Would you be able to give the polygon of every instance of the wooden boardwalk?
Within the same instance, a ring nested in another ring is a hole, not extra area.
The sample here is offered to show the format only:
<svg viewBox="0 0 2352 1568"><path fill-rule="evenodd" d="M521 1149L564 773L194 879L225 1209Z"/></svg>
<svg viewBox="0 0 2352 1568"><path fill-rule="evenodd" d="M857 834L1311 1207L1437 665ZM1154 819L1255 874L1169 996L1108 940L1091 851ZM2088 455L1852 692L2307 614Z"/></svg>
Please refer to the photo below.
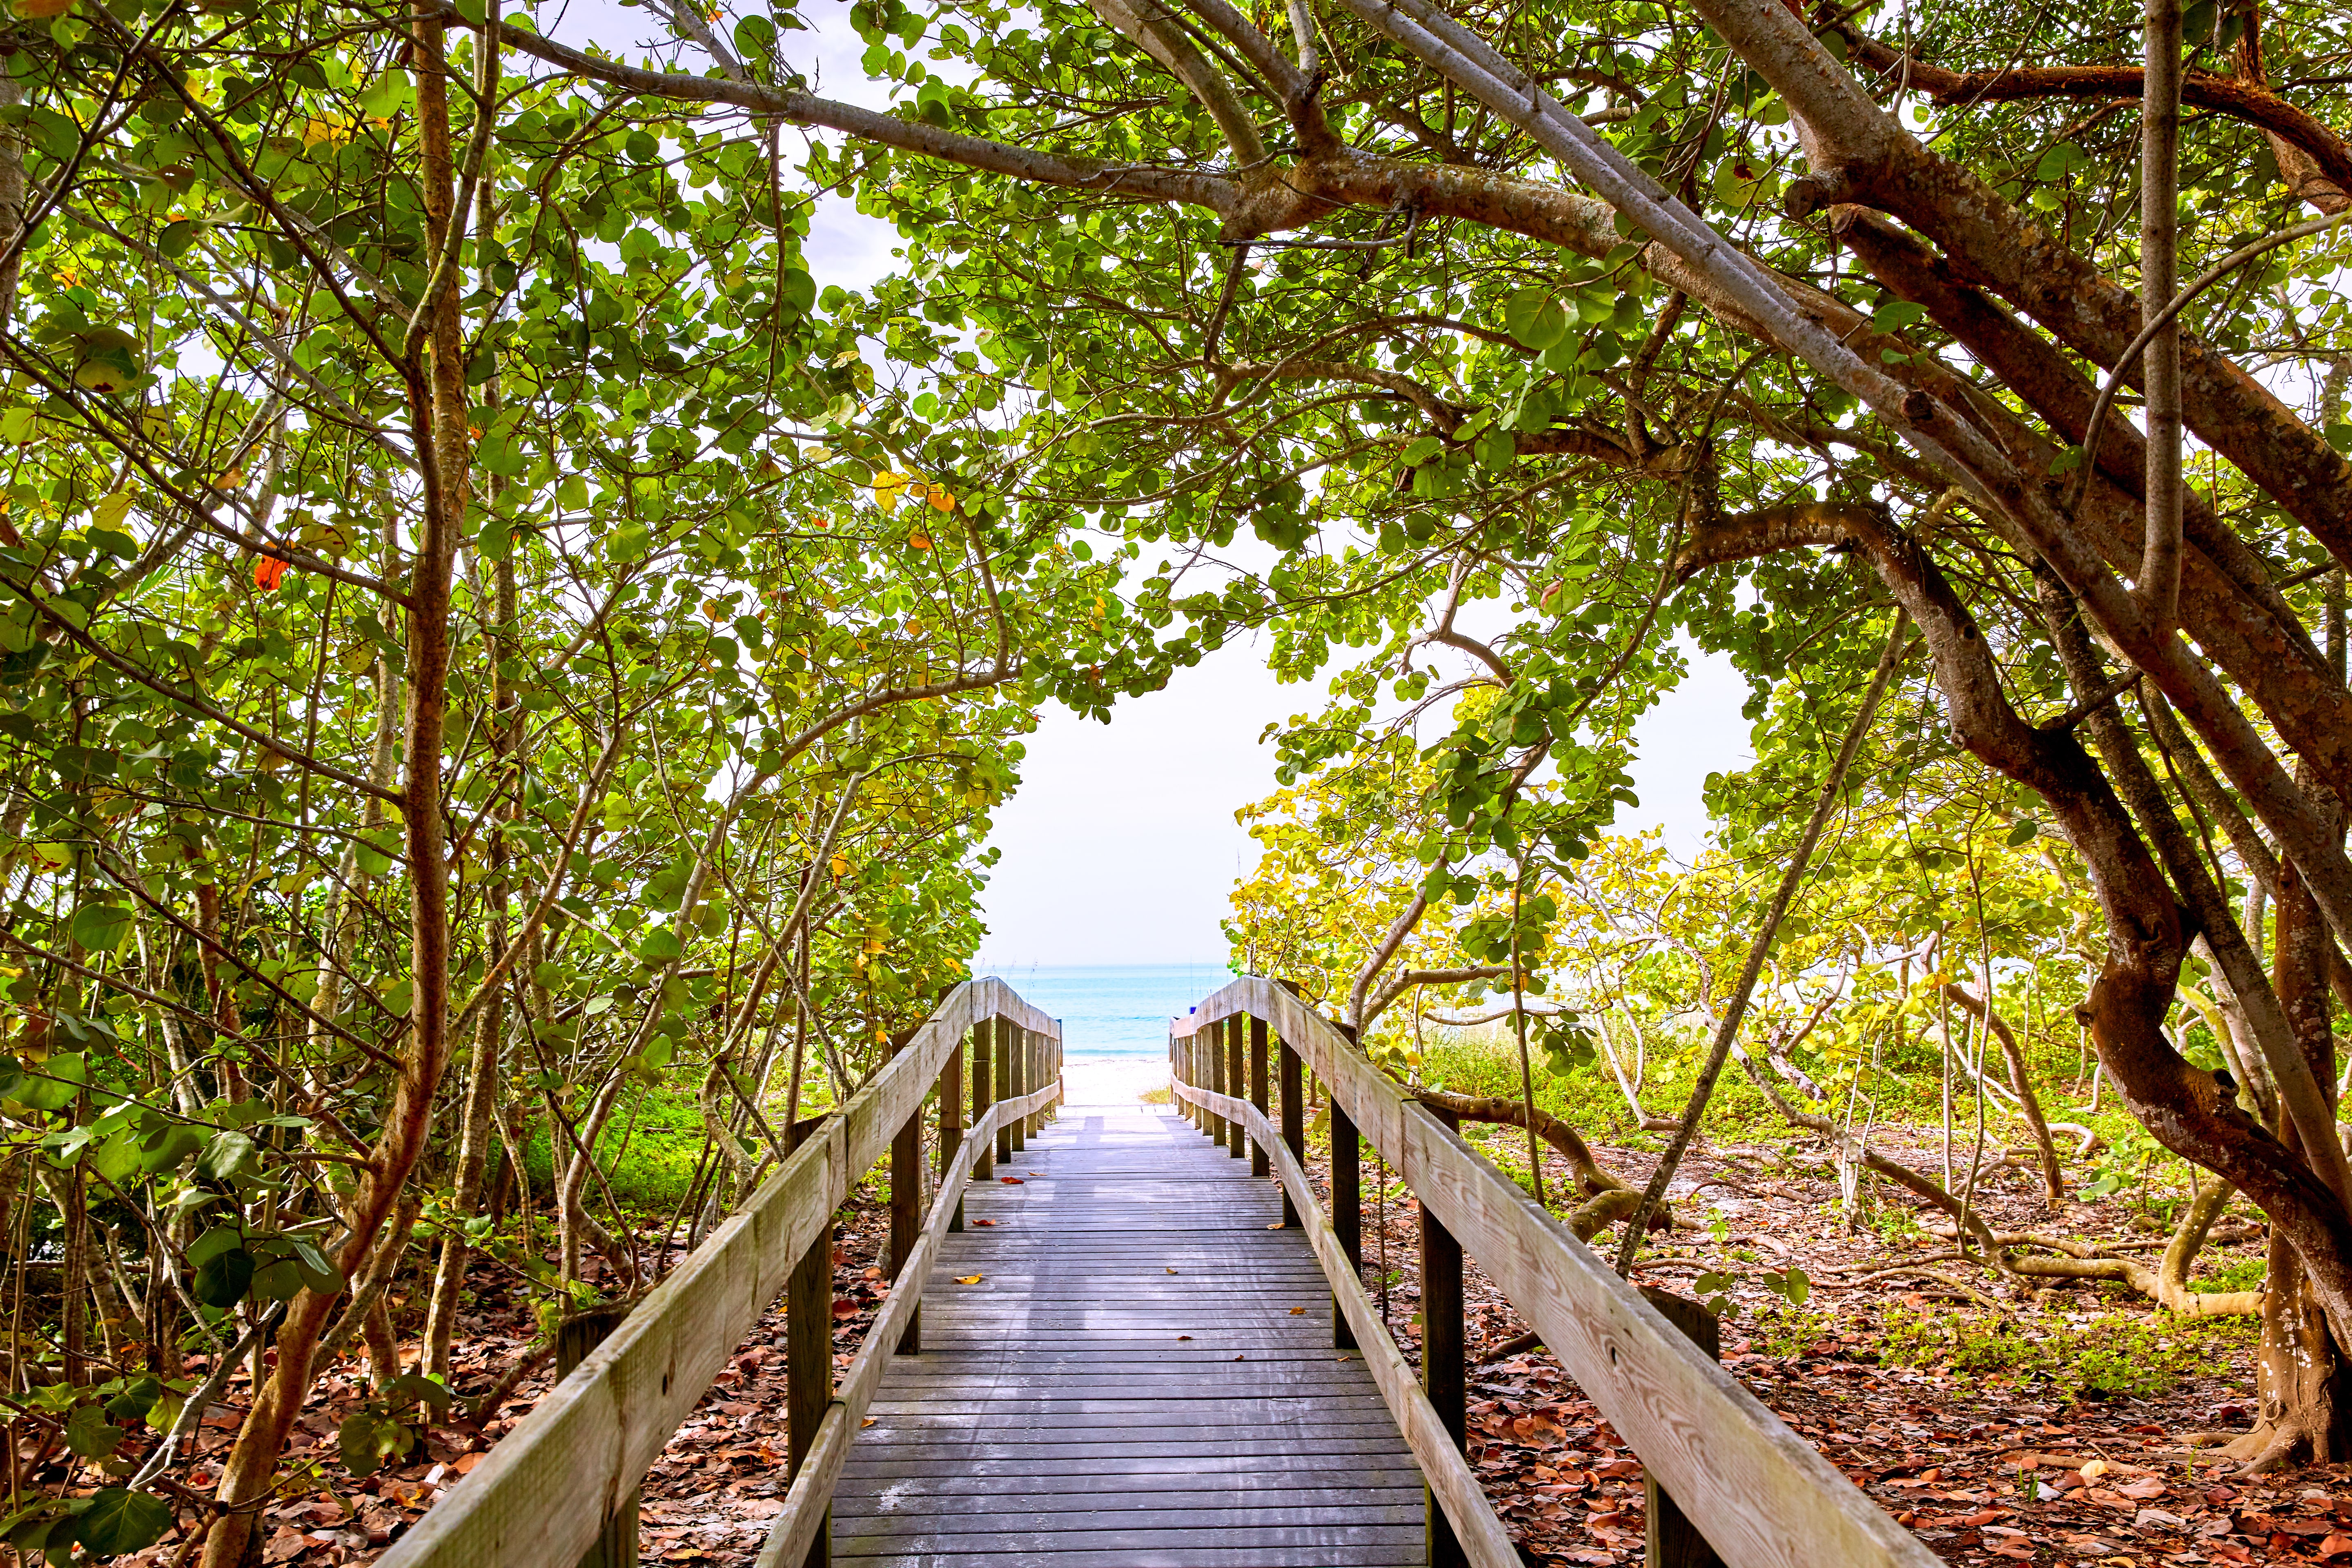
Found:
<svg viewBox="0 0 2352 1568"><path fill-rule="evenodd" d="M1298 1230L1279 1230L1279 1193L1171 1111L1134 1105L1074 1106L966 1197L967 1229L949 1237L923 1292L921 1354L891 1361L834 1492L834 1556L837 1563L908 1568L987 1563L992 1568L1382 1568L1426 1562L1422 1474L1362 1363L1331 1349L1329 1286Z"/></svg>

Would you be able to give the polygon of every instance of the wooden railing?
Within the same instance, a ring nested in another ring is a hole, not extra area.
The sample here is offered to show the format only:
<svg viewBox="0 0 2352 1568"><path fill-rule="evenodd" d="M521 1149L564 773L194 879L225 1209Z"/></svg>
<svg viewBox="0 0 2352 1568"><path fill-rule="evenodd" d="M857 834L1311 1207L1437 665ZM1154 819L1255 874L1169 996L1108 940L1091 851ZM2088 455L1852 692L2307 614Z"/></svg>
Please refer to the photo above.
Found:
<svg viewBox="0 0 2352 1568"><path fill-rule="evenodd" d="M1462 1355L1460 1269L1464 1254L1475 1258L1641 1460L1654 1483L1730 1568L1933 1568L1937 1560L1546 1211L1368 1059L1347 1035L1279 982L1246 975L1210 996L1171 1032L1170 1054L1177 1097L1204 1129L1238 1155L1244 1134L1305 1226L1333 1290L1335 1342L1359 1346L1428 1482L1433 1503L1432 1567L1513 1568L1520 1560L1464 1459L1465 1374ZM1423 1230L1423 1376L1416 1383L1360 1286L1360 1136L1367 1136L1420 1201ZM1303 1170L1299 1080L1309 1067L1328 1090L1333 1213L1327 1220ZM1267 1117L1268 1031L1279 1038L1282 1128Z"/></svg>
<svg viewBox="0 0 2352 1568"><path fill-rule="evenodd" d="M992 978L959 984L845 1108L807 1129L780 1167L719 1230L641 1300L482 1462L380 1559L381 1568L577 1568L592 1554L606 1564L635 1562L635 1495L645 1472L771 1302L786 1296L791 1488L759 1561L767 1568L824 1563L831 1490L888 1354L918 1348L919 1297L940 1236L960 1226L963 1185L1019 1148L1060 1098L1061 1046L1058 1025ZM854 1184L887 1152L891 1158L893 1283L884 1307L837 1387L832 1374L832 1220ZM920 1115L937 1088L941 1172L929 1216L921 1213ZM967 1123L964 1064L971 1063Z"/></svg>

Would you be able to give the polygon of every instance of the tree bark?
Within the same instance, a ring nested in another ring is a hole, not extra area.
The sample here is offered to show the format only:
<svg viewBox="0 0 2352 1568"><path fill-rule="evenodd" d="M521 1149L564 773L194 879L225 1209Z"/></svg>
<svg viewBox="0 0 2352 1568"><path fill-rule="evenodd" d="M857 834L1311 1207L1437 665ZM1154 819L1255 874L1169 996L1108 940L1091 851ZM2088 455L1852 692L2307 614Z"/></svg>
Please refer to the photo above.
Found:
<svg viewBox="0 0 2352 1568"><path fill-rule="evenodd" d="M445 279L441 296L420 302L430 317L424 367L408 366L411 420L420 458L423 502L407 586L407 691L402 763L405 867L409 879L412 1022L383 1126L344 1214L345 1235L336 1262L347 1280L369 1257L423 1149L448 1052L450 957L447 862L441 787L450 653L451 577L466 510L469 447L464 342L452 277ZM310 1384L314 1350L338 1293L303 1289L293 1299L278 1335L275 1373L257 1387L255 1400L222 1468L216 1497L223 1510L204 1542L203 1568L242 1568L254 1538L255 1507L265 1495ZM428 255L443 254L457 215L450 127L445 26L439 8L420 4L412 15L411 46Z"/></svg>

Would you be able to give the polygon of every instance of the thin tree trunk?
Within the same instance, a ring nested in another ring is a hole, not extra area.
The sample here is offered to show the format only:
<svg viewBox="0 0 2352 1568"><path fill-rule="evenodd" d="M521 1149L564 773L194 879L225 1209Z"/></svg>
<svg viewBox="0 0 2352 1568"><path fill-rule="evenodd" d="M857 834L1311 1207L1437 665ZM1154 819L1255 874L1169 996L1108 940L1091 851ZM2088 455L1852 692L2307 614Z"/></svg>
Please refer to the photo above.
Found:
<svg viewBox="0 0 2352 1568"><path fill-rule="evenodd" d="M2008 1024L1986 1002L1980 1001L1956 984L1947 983L1944 994L1986 1024L2000 1044L2009 1069L2011 1087L2017 1095L2021 1110L2035 1137L2047 1195L2053 1204L2063 1202L2065 1196L2063 1172L2047 1121L2029 1076L2021 1046Z"/></svg>
<svg viewBox="0 0 2352 1568"><path fill-rule="evenodd" d="M1668 1185L1692 1140L1740 1027L1746 1007L1779 927L1802 879L1811 856L1840 795L1846 772L1875 715L1908 635L1908 624L1897 615L1874 676L1820 793L1816 806L1751 947L1739 981L1727 1003L1710 1054L1688 1100L1680 1125L1654 1171L1626 1229L1615 1265L1620 1275L1629 1275L1648 1215L1664 1200Z"/></svg>
<svg viewBox="0 0 2352 1568"><path fill-rule="evenodd" d="M407 693L401 800L410 892L412 1023L382 1128L345 1212L346 1236L336 1261L347 1279L371 1254L425 1142L434 1097L447 1062L450 973L447 858L441 793L450 649L451 577L466 510L469 440L464 339L451 278L419 307L430 318L425 372L410 375L412 433L418 442L423 501L407 587ZM216 1498L224 1509L204 1542L203 1568L242 1568L253 1538L254 1506L268 1491L310 1384L315 1348L337 1294L304 1289L292 1300L278 1336L276 1372L261 1385L222 1469ZM440 10L420 4L413 14L411 56L421 152L420 187L428 255L440 256L457 225L444 23ZM496 50L494 11L477 48Z"/></svg>

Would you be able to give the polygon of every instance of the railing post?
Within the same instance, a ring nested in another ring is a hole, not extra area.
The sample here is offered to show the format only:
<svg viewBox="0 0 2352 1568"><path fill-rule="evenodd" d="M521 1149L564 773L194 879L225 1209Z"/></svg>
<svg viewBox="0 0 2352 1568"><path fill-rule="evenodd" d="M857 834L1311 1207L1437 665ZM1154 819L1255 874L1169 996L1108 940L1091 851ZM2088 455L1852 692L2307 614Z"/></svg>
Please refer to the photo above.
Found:
<svg viewBox="0 0 2352 1568"><path fill-rule="evenodd" d="M1246 1095L1246 1072L1242 1014L1229 1015L1223 1024L1223 1037L1230 1096L1239 1100ZM1232 1158L1241 1158L1244 1154L1248 1140L1241 1123L1235 1121L1229 1129L1228 1152Z"/></svg>
<svg viewBox="0 0 2352 1568"><path fill-rule="evenodd" d="M1432 1214L1424 1198L1418 1203L1423 1328L1422 1361L1424 1393L1455 1447L1466 1449L1466 1396L1463 1251L1459 1243ZM1466 1568L1467 1559L1451 1524L1434 1496L1425 1489L1429 1568ZM1432 1111L1448 1128L1456 1124L1451 1115Z"/></svg>
<svg viewBox="0 0 2352 1568"><path fill-rule="evenodd" d="M1034 1089L1035 1047L1035 1032L1024 1026L1018 1031L1016 1051L1016 1096L1025 1096ZM1020 1117L1016 1122L1015 1152L1024 1148L1034 1129L1034 1112L1028 1112Z"/></svg>
<svg viewBox="0 0 2352 1568"><path fill-rule="evenodd" d="M1252 1016L1248 1020L1250 1102L1263 1116L1268 1110L1268 1026L1265 1019ZM1252 1175L1256 1178L1268 1178L1271 1168L1268 1149L1252 1140Z"/></svg>
<svg viewBox="0 0 2352 1568"><path fill-rule="evenodd" d="M963 1134L963 1040L959 1038L951 1047L942 1065L937 1087L938 1112L939 1173L942 1182L961 1149ZM948 1227L951 1234L964 1230L963 1200L960 1193Z"/></svg>
<svg viewBox="0 0 2352 1568"><path fill-rule="evenodd" d="M906 1265L922 1229L921 1127L923 1108L919 1103L894 1133L888 1157L890 1179L889 1240L892 1289L907 1287ZM916 1354L920 1349L920 1310L919 1305L895 1348L895 1354ZM892 1039L891 1058L904 1051L918 1031L908 1030Z"/></svg>
<svg viewBox="0 0 2352 1568"><path fill-rule="evenodd" d="M1306 1154L1304 1131L1305 1121L1302 1096L1303 1059L1286 1038L1279 1043L1278 1089L1281 1105L1281 1131L1284 1142L1301 1169L1305 1169ZM1283 1222L1286 1227L1297 1228L1302 1222L1287 1188L1283 1188Z"/></svg>
<svg viewBox="0 0 2352 1568"><path fill-rule="evenodd" d="M1024 1073L1023 1089L1024 1095L1033 1094L1043 1086L1043 1031L1030 1030L1025 1033ZM1044 1126L1043 1111L1032 1110L1024 1119L1023 1145L1042 1132Z"/></svg>
<svg viewBox="0 0 2352 1568"><path fill-rule="evenodd" d="M1646 1563L1653 1568L1724 1568L1722 1559L1650 1474L1645 1477L1647 1542ZM1644 1285L1641 1293L1671 1323L1712 1360L1720 1360L1719 1323L1717 1316L1698 1301Z"/></svg>
<svg viewBox="0 0 2352 1568"><path fill-rule="evenodd" d="M1019 1028L1000 1016L996 1021L995 1082L995 1099L1000 1103L1015 1097L1015 1061L1018 1047ZM1015 1148L1016 1127L1009 1121L999 1125L996 1136L996 1159L1000 1165L1009 1163Z"/></svg>
<svg viewBox="0 0 2352 1568"><path fill-rule="evenodd" d="M971 1127L978 1128L995 1101L995 1068L991 1058L997 1026L993 1017L975 1020L971 1039ZM993 1140L975 1155L974 1180L987 1180L994 1172Z"/></svg>
<svg viewBox="0 0 2352 1568"><path fill-rule="evenodd" d="M832 1327L834 1226L829 1216L791 1271L786 1288L787 1414L787 1484L802 1468L834 1394ZM830 1509L819 1527L801 1568L830 1568ZM793 1148L824 1123L814 1119L795 1125L788 1134Z"/></svg>
<svg viewBox="0 0 2352 1568"><path fill-rule="evenodd" d="M1360 1283L1362 1272L1361 1221L1362 1215L1360 1148L1358 1128L1334 1095L1328 1099L1330 1142L1330 1184L1333 1230L1354 1275ZM1336 1296L1332 1307L1333 1342L1336 1349L1353 1350L1360 1347ZM1349 1026L1337 1026L1338 1032L1352 1046L1357 1032Z"/></svg>
<svg viewBox="0 0 2352 1568"><path fill-rule="evenodd" d="M642 1486L632 1488L619 1508L605 1521L597 1542L581 1559L579 1568L634 1568L639 1560L639 1507ZM626 1306L613 1306L586 1310L560 1324L557 1336L556 1357L558 1378L574 1370L626 1317Z"/></svg>
<svg viewBox="0 0 2352 1568"><path fill-rule="evenodd" d="M1203 1049L1206 1054L1210 1091L1221 1095L1227 1092L1226 1059L1222 1042L1223 1025L1221 1021L1207 1026ZM1210 1129L1214 1145L1223 1149L1234 1131L1223 1117L1213 1111L1209 1113Z"/></svg>
<svg viewBox="0 0 2352 1568"><path fill-rule="evenodd" d="M1199 1033L1196 1026L1192 1032L1183 1037L1179 1043L1182 1056L1184 1080L1187 1086L1198 1089L1205 1087L1206 1081L1202 1069ZM1183 1109L1183 1113L1195 1129L1204 1132L1208 1131L1204 1111L1199 1106L1187 1103Z"/></svg>

